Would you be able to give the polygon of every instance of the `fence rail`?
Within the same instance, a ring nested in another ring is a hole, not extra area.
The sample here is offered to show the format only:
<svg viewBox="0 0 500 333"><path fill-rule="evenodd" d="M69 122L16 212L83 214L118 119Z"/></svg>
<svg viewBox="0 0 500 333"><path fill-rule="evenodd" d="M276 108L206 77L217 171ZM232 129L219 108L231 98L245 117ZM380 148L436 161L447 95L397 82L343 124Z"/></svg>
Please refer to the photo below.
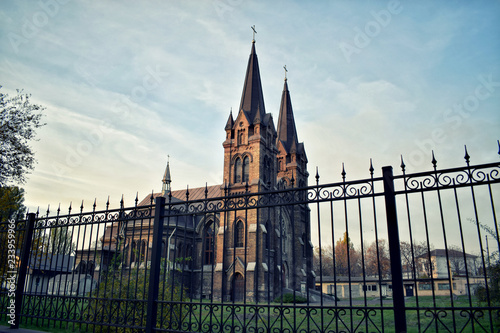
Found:
<svg viewBox="0 0 500 333"><path fill-rule="evenodd" d="M413 332L456 331L492 332L500 330L500 250L497 203L500 192L500 163L471 165L466 154L466 166L439 171L434 158L432 171L408 174L402 161L400 174L394 175L392 167L384 167L379 178L371 165L369 178L350 181L343 170L341 183L321 184L317 173L315 185L299 188L293 186L265 192L228 195L228 188L220 187L220 196L210 197L207 186L205 195L190 199L188 189L182 198L166 195L135 202L135 206L112 209L84 211L83 204L78 212L39 215L28 214L26 221L1 221L0 226L0 276L3 282L0 297L0 320L15 327L21 325L87 332L122 331L151 331L360 332ZM16 256L16 265L10 266L9 255Z"/></svg>

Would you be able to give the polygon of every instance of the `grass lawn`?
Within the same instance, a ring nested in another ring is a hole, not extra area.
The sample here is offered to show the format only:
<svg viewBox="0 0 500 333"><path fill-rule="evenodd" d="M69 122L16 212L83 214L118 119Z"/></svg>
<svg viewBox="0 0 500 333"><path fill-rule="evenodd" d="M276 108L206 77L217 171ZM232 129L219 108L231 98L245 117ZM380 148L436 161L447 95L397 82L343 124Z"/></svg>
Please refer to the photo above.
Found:
<svg viewBox="0 0 500 333"><path fill-rule="evenodd" d="M179 307L179 302L161 302L158 307L158 316L162 327L185 331L230 331L232 327L236 326L247 331L299 331L360 332L394 332L394 318L391 300L387 300L367 299L368 306L364 307L364 299L353 299L353 307L349 306L350 301L340 300L337 307L332 303L325 304L322 308L317 302L308 306L304 304L272 304L212 303L206 300L193 300L193 303L185 302ZM436 297L435 303L431 297L419 297L417 306L417 299L413 297L406 298L406 316L408 332L462 331L489 332L500 332L499 308L490 312L475 300L470 304L467 296L462 296L453 301L453 309L449 297ZM67 332L80 333L93 331L93 327L86 325L84 315L88 301L82 298L73 298L37 296L28 297L22 312L30 314L23 317L21 327L51 332ZM125 319L108 316L106 321L126 325ZM7 318L2 313L0 325L7 325ZM131 329L121 328L112 332L133 332ZM176 306L177 312L170 316L172 306ZM57 320L48 320L47 317L58 318ZM99 330L105 327L95 325Z"/></svg>

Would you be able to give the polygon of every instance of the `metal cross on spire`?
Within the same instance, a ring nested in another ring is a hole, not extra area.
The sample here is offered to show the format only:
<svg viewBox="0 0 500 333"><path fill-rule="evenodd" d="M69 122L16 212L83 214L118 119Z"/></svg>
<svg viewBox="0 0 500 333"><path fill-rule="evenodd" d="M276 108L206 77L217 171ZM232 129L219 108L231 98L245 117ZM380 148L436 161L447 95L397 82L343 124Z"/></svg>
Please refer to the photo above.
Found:
<svg viewBox="0 0 500 333"><path fill-rule="evenodd" d="M283 67L285 71L285 80L287 80L287 73L288 71L285 64Z"/></svg>
<svg viewBox="0 0 500 333"><path fill-rule="evenodd" d="M255 25L254 25L252 26L251 27L252 31L253 29L253 42L255 42L255 35L257 32L255 28Z"/></svg>

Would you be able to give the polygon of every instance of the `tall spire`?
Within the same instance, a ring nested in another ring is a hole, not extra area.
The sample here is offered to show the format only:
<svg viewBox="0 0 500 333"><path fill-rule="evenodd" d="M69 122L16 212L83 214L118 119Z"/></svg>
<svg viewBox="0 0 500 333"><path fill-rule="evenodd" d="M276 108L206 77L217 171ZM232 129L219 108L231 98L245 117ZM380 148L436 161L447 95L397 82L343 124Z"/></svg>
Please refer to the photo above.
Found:
<svg viewBox="0 0 500 333"><path fill-rule="evenodd" d="M162 189L162 195L164 196L170 193L171 189L171 180L169 162L169 156L168 156L166 169L164 175L162 182L163 182Z"/></svg>
<svg viewBox="0 0 500 333"><path fill-rule="evenodd" d="M277 128L277 140L281 142L287 153L294 152L296 151L298 143L298 139L295 124L290 94L288 88L286 75L282 95Z"/></svg>
<svg viewBox="0 0 500 333"><path fill-rule="evenodd" d="M266 113L264 103L260 74L257 56L255 50L255 40L253 40L252 45L251 52L248 63L241 101L240 110L244 110L250 122L256 122L256 120L262 121Z"/></svg>

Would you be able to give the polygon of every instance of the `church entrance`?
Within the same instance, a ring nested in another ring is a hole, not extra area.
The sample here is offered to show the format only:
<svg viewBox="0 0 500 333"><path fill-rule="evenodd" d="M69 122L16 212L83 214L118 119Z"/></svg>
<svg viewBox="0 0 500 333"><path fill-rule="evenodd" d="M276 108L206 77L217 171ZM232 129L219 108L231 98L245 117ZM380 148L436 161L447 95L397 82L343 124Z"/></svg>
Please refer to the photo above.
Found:
<svg viewBox="0 0 500 333"><path fill-rule="evenodd" d="M239 273L234 274L233 283L233 294L232 296L234 301L238 302L244 300L244 287L245 281L243 275Z"/></svg>

